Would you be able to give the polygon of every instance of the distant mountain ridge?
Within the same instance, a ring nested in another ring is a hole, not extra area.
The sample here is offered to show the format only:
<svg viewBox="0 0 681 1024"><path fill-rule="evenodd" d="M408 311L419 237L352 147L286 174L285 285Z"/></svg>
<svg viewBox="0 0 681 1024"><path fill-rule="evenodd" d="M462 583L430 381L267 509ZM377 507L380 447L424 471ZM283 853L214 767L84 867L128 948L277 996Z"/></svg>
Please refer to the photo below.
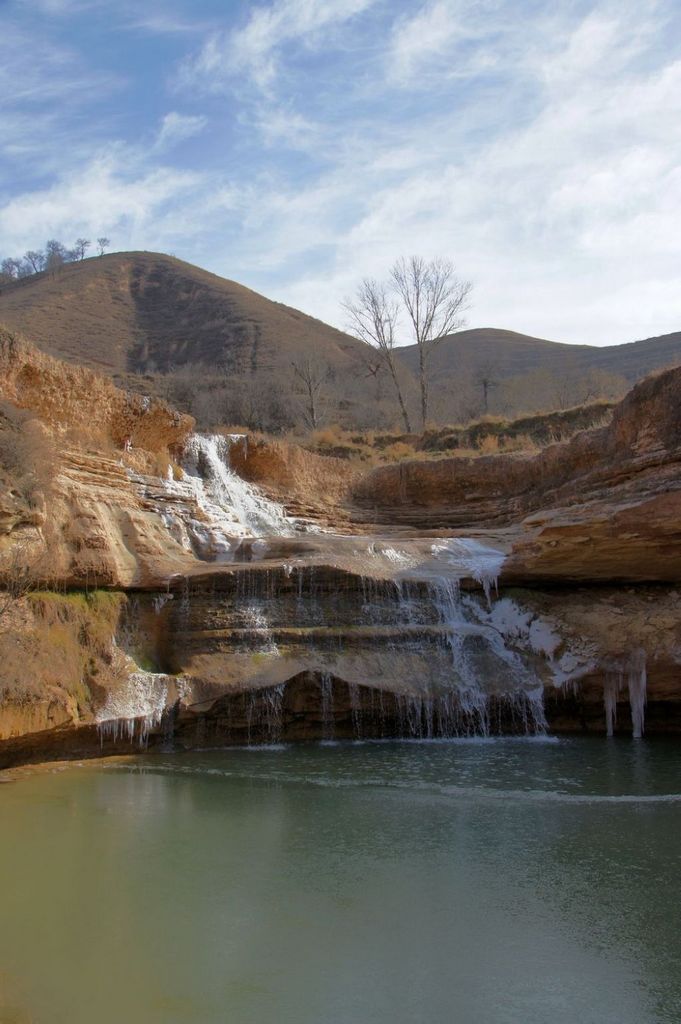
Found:
<svg viewBox="0 0 681 1024"><path fill-rule="evenodd" d="M159 376L185 381L184 394L197 393L219 382L225 393L249 387L251 407L263 392L263 385L289 403L297 382L292 366L315 363L324 377L326 421L361 427L384 426L397 420L391 381L372 372L373 352L363 342L302 312L269 299L248 288L170 256L149 252L122 252L66 264L56 273L43 272L2 286L0 290L0 323L20 332L49 354L107 373L126 386L160 389ZM556 407L549 387L537 402L537 372L551 375L555 381L597 370L617 376L625 386L654 370L681 362L681 332L621 345L602 347L558 343L499 329L475 328L442 338L432 355L433 396L439 400L439 422L454 422L471 415L480 396L476 380L483 372L494 376L494 401L506 415ZM417 423L417 353L414 345L396 350L403 369L405 395ZM245 414L231 407L220 422L245 422ZM190 410L190 402L169 392L162 392ZM280 412L277 419L283 430L285 417Z"/></svg>
<svg viewBox="0 0 681 1024"><path fill-rule="evenodd" d="M562 343L532 337L504 329L477 328L458 332L441 339L431 357L431 363L434 374L439 380L459 374L462 364L474 370L488 365L499 380L524 374L539 369L545 369L552 373L579 372L596 369L620 375L632 384L653 370L681 362L681 331L633 342L603 347ZM415 345L399 349L398 354L408 368L415 371L418 363L418 351Z"/></svg>

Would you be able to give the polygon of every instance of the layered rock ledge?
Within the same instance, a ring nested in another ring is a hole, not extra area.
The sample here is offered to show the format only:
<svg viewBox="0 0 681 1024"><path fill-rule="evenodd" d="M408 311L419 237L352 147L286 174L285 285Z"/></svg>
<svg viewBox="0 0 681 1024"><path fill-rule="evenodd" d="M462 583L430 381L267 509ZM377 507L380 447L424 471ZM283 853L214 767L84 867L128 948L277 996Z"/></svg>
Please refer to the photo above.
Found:
<svg viewBox="0 0 681 1024"><path fill-rule="evenodd" d="M264 438L190 436L191 424L163 405L127 396L112 387L6 339L0 350L4 373L1 443L22 450L22 474L7 468L0 512L0 563L10 598L18 553L36 568L31 586L13 599L0 624L4 673L0 718L0 766L49 757L118 753L150 746L398 736L421 737L557 731L647 735L681 730L681 370L668 371L639 384L614 411L612 423L531 455L403 462L360 473L352 466ZM92 392L104 402L98 433L86 430L85 410Z"/></svg>

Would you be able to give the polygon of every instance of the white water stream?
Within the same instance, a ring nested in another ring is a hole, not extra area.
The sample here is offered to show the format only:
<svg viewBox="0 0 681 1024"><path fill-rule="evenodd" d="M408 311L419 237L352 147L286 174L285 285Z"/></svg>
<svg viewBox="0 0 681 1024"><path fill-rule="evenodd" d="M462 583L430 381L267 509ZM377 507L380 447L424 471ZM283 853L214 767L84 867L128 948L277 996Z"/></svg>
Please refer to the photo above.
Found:
<svg viewBox="0 0 681 1024"><path fill-rule="evenodd" d="M360 576L365 593L364 612L369 622L380 625L392 604L394 620L418 635L420 627L438 626L452 661L451 690L402 697L406 735L491 735L490 702L504 702L528 735L546 732L542 681L517 647L547 657L556 685L570 684L589 667L574 661L569 653L555 654L559 639L540 623L527 623L512 600L493 601L505 553L470 537L385 539L317 533L303 540L305 525L286 515L285 509L231 469L232 445L245 442L241 435L191 435L185 445L182 480L144 481L146 498L155 499L169 533L196 556L207 561L231 562L244 556L243 541L248 538L248 561L267 560L272 541L299 536L284 570L298 573L300 597L304 571L314 572L314 566L330 566ZM115 738L119 734L145 741L150 729L158 726L168 703L166 677L134 672L124 693L109 698L99 717L101 728ZM627 685L634 737L643 735L646 692L646 667L643 653L635 652L609 673L603 690L607 733L613 735L618 695ZM279 656L269 622L270 596L253 593L243 609L260 655ZM327 669L323 668L321 694L325 738L332 738L333 685ZM273 739L281 720L282 689L273 696L261 695L267 705L267 734ZM459 591L462 580L475 580L484 592L487 608ZM480 664L495 665L493 680ZM252 715L259 715L259 700L253 699ZM479 657L481 648L488 653L487 661Z"/></svg>
<svg viewBox="0 0 681 1024"><path fill-rule="evenodd" d="M218 508L222 514L241 528L240 535L248 537L289 536L294 535L296 527L295 520L287 517L282 506L266 497L259 489L242 478L232 470L230 453L233 442L241 440L240 435L208 435L192 434L184 449L183 467L185 478L191 482L202 505L207 506L206 511Z"/></svg>

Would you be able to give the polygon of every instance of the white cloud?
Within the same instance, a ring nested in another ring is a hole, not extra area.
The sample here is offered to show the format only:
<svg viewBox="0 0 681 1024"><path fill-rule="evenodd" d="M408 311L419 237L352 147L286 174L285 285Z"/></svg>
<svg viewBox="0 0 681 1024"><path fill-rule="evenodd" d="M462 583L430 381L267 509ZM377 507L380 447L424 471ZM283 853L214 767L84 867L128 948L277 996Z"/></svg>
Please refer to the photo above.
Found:
<svg viewBox="0 0 681 1024"><path fill-rule="evenodd" d="M39 37L26 26L8 22L0 34L0 95L4 96L0 116L0 157L12 162L13 168L22 167L22 174L61 172L70 162L82 159L84 144L100 131L99 121L89 124L81 116L95 95L100 101L120 91L122 81L120 77L105 70L88 68L74 50L62 44L51 41L48 35Z"/></svg>
<svg viewBox="0 0 681 1024"><path fill-rule="evenodd" d="M460 11L455 11L454 6L444 0L437 1L421 8L416 15L399 19L393 28L391 41L386 60L388 77L397 82L407 84L428 65L450 53L455 41L465 37L465 23Z"/></svg>
<svg viewBox="0 0 681 1024"><path fill-rule="evenodd" d="M518 33L524 26L524 21L517 11L510 11L497 0L432 0L419 8L415 14L404 15L394 23L385 55L386 78L391 84L405 88L428 87L455 79L464 79L488 72L508 59Z"/></svg>
<svg viewBox="0 0 681 1024"><path fill-rule="evenodd" d="M158 236L165 217L175 218L169 207L197 190L202 181L198 175L162 167L150 171L130 170L130 155L121 149L112 153L96 157L80 171L69 174L48 188L19 195L0 208L0 234L7 252L21 252L27 248L40 246L48 236L67 240L80 235L92 237L100 233L108 233L118 248L143 246L152 233Z"/></svg>
<svg viewBox="0 0 681 1024"><path fill-rule="evenodd" d="M372 6L377 0L277 0L273 3L255 7L243 28L212 34L198 55L184 64L183 80L202 84L207 89L222 87L225 81L244 74L265 92L276 77L278 53L282 47L291 42L303 43L308 46L329 45L327 30L343 24Z"/></svg>
<svg viewBox="0 0 681 1024"><path fill-rule="evenodd" d="M171 111L163 117L158 133L155 145L156 149L166 149L179 142L202 133L208 123L207 117L201 116L184 115Z"/></svg>
<svg viewBox="0 0 681 1024"><path fill-rule="evenodd" d="M378 275L402 252L450 255L476 286L470 321L571 341L615 342L681 328L678 215L681 199L681 68L667 26L676 0L580 0L564 5L537 0L523 19L514 0L402 0L397 6L373 0L277 0L248 6L244 24L210 35L200 53L184 65L184 82L195 87L190 116L172 110L158 127L147 123L140 136L157 131L157 144L144 150L138 139L119 146L74 148L56 111L77 102L79 66L68 51L34 47L35 64L13 65L3 93L23 90L22 102L0 122L0 138L14 154L44 143L54 162L64 159L51 184L0 205L0 234L9 253L43 243L45 236L108 233L119 247L165 248L342 326L339 301L364 274ZM224 139L197 140L177 156L209 168L195 175L169 166L172 143L203 131L208 118L230 125ZM51 78L60 96L54 106L39 105ZM196 113L196 97L205 89L224 93L203 97L205 108ZM0 53L12 58L13 44L0 39Z"/></svg>
<svg viewBox="0 0 681 1024"><path fill-rule="evenodd" d="M376 122L354 131L332 168L303 188L265 188L257 203L258 217L249 219L247 251L255 268L266 235L268 268L285 276L276 296L342 326L338 301L363 274L377 274L403 251L451 255L477 284L471 323L512 328L562 340L608 344L681 328L681 292L678 287L678 210L681 206L681 63L660 59L659 40L652 31L662 23L654 13L626 4L591 14L571 26L543 23L525 30L526 58L522 67L523 89L531 88L531 102L523 104L524 119L501 120L471 144L468 135L478 110L474 96L461 117L441 111L386 127ZM296 268L297 279L289 272L286 285L286 264ZM519 44L516 38L507 42L509 53ZM494 94L483 97L487 106L495 104ZM502 88L514 90L515 79Z"/></svg>

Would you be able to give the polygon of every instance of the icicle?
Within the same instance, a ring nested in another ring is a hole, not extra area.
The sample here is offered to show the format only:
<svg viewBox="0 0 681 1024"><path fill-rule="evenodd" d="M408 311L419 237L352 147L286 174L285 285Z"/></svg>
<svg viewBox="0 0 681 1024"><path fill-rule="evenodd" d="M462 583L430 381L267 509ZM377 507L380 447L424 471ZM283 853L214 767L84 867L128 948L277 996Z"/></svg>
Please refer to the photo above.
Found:
<svg viewBox="0 0 681 1024"><path fill-rule="evenodd" d="M617 707L617 698L622 685L622 680L621 673L607 672L605 677L603 693L606 725L606 735L611 738L614 734L614 728L616 723Z"/></svg>
<svg viewBox="0 0 681 1024"><path fill-rule="evenodd" d="M322 737L324 741L332 741L334 737L335 726L334 719L334 707L333 680L329 672L323 672L320 678L321 702L322 726Z"/></svg>
<svg viewBox="0 0 681 1024"><path fill-rule="evenodd" d="M138 671L130 674L124 682L114 691L109 692L104 705L97 714L97 726L101 746L107 739L115 743L120 739L132 744L136 739L140 747L146 746L150 732L159 726L168 705L169 691L169 677L163 674ZM178 688L178 681L174 680L175 687Z"/></svg>
<svg viewBox="0 0 681 1024"><path fill-rule="evenodd" d="M155 614L159 615L167 603L172 600L174 595L171 593L167 592L159 595L153 598L152 604Z"/></svg>
<svg viewBox="0 0 681 1024"><path fill-rule="evenodd" d="M646 655L644 649L638 649L632 653L629 662L627 673L628 688L632 722L632 734L634 738L642 738L644 731L645 707L647 696L647 678Z"/></svg>

